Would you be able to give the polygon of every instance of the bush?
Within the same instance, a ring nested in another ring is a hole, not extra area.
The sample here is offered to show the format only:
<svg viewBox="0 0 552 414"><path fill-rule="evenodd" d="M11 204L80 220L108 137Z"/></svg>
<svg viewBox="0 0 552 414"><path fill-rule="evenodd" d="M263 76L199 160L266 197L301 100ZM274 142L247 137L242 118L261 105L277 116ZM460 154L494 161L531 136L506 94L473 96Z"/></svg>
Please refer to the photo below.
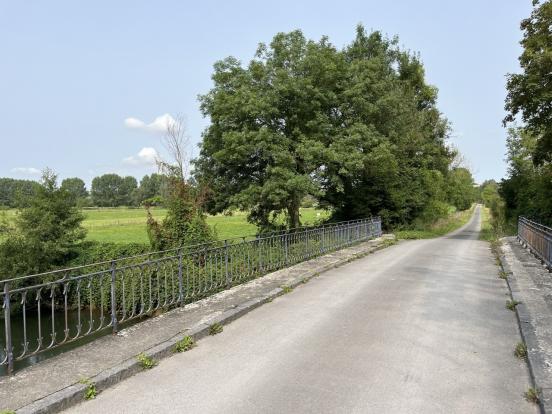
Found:
<svg viewBox="0 0 552 414"><path fill-rule="evenodd" d="M119 243L109 243L93 241L86 241L79 246L76 252L76 257L67 264L69 266L78 266L113 260L126 257L134 256L142 254L148 253L152 250L147 245L136 243L121 244Z"/></svg>
<svg viewBox="0 0 552 414"><path fill-rule="evenodd" d="M196 193L197 190L188 183L172 178L170 184L170 193L165 202L167 209L167 214L162 223L158 223L153 217L148 208L148 216L147 225L148 235L152 249L158 251L188 245L199 244L216 240L214 235L206 222L205 217L201 209L201 202Z"/></svg>

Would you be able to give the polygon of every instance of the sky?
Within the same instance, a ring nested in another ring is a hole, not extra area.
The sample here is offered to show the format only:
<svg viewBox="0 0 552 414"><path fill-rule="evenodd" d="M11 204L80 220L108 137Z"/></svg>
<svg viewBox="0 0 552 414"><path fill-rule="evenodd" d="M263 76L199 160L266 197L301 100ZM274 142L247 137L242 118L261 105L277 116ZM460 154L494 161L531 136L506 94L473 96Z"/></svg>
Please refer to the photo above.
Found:
<svg viewBox="0 0 552 414"><path fill-rule="evenodd" d="M505 74L520 71L517 59L521 51L519 22L531 12L531 0L477 0L451 1L436 0L290 1L267 2L238 0L190 2L186 1L38 1L0 0L0 177L38 179L43 168L50 167L62 178L79 176L89 184L94 176L112 172L139 178L156 170L153 160L164 151L161 144L164 127L180 114L185 119L192 155L197 155L202 132L209 122L200 114L197 96L210 90L213 63L231 55L246 63L251 59L259 42L269 42L276 33L301 29L308 38L317 39L326 34L335 46L342 47L353 40L357 23L391 36L397 35L403 48L419 53L426 69L427 81L439 89L438 107L452 124L451 142L459 148L477 181L502 178L506 173L504 158L506 133L500 121L504 118Z"/></svg>

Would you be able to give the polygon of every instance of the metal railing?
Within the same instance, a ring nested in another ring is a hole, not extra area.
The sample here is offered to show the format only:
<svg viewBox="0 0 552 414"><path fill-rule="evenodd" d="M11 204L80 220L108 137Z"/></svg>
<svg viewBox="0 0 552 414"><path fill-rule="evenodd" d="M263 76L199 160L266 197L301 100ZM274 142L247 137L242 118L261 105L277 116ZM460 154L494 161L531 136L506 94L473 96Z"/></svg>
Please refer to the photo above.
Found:
<svg viewBox="0 0 552 414"><path fill-rule="evenodd" d="M263 234L250 239L246 237L123 258L116 260L9 279L0 281L0 302L3 308L4 352L0 352L0 369L3 365L12 374L15 362L101 332L117 332L121 324L152 315L158 311L184 305L219 291L293 264L382 235L380 217ZM16 323L18 336L15 340L13 334Z"/></svg>
<svg viewBox="0 0 552 414"><path fill-rule="evenodd" d="M552 228L543 225L523 217L519 217L518 222L518 239L528 247L533 254L543 261L546 266L550 269L552 269Z"/></svg>

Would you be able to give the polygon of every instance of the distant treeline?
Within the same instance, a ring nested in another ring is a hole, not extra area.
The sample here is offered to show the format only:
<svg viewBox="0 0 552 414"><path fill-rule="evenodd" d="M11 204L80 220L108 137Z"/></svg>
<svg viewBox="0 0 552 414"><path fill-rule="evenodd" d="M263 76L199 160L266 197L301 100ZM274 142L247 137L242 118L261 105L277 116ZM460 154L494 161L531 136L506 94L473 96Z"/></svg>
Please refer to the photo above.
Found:
<svg viewBox="0 0 552 414"><path fill-rule="evenodd" d="M154 173L150 175L146 175L138 182L135 177L129 176L123 177L116 174L105 174L94 178L90 190L88 190L84 181L77 177L63 179L61 183L61 189L68 191L76 202L79 207L109 207L151 205L159 205L166 190L166 176ZM0 178L0 206L10 208L23 207L30 196L35 193L40 184L36 181L7 178Z"/></svg>

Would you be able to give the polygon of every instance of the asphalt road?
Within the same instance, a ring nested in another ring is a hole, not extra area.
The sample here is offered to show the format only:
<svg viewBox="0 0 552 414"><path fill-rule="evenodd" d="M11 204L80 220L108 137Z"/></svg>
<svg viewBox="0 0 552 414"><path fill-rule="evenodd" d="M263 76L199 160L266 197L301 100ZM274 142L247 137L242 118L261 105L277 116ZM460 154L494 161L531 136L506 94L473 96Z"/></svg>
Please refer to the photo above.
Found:
<svg viewBox="0 0 552 414"><path fill-rule="evenodd" d="M523 393L530 386L527 366L513 356L514 346L520 339L514 313L506 309L507 289L505 282L497 277L498 270L487 243L477 240L480 223L478 208L471 221L462 229L444 238L403 242L329 272L224 327L224 333L201 340L197 348L162 361L158 367L130 378L73 409L75 413L295 413L535 413L537 408L524 400Z"/></svg>

